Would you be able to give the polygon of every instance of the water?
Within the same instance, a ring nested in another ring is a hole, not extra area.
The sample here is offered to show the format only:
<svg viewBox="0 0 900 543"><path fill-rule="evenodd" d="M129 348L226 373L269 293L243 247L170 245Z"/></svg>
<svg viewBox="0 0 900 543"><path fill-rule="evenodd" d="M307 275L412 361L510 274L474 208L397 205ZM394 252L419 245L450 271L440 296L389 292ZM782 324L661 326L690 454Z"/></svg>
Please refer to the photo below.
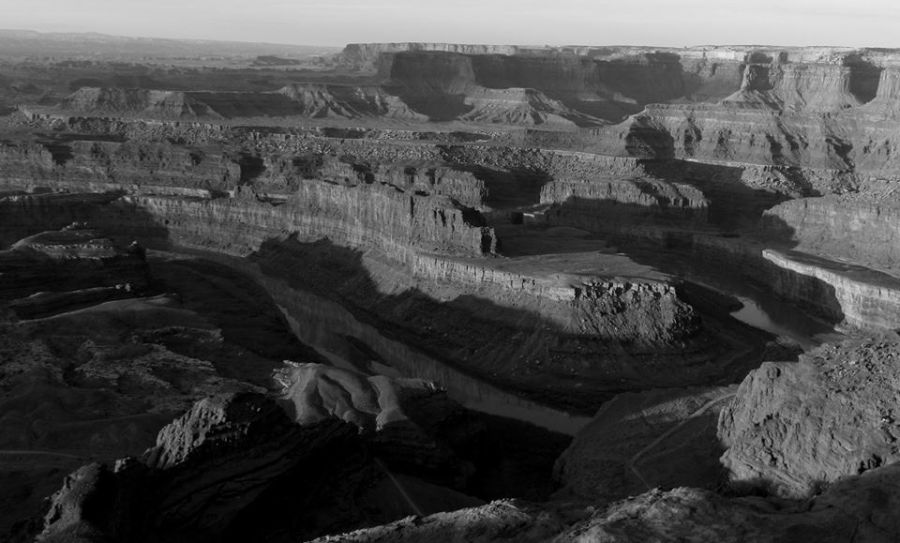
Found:
<svg viewBox="0 0 900 543"><path fill-rule="evenodd" d="M742 307L730 313L731 317L755 328L792 340L805 349L807 349L841 336L834 331L834 326L812 316L791 303L783 300L772 293L740 277L736 270L711 265L701 260L674 253L647 253L635 250L636 259L647 261L661 271L715 291L726 296L737 298L741 302Z"/></svg>
<svg viewBox="0 0 900 543"><path fill-rule="evenodd" d="M739 309L730 314L732 317L751 326L771 333L776 336L789 338L799 344L805 349L809 349L815 345L811 338L803 334L799 333L794 329L790 327L781 325L773 320L766 311L762 309L758 303L752 299L742 296L737 296L738 300L744 305Z"/></svg>
<svg viewBox="0 0 900 543"><path fill-rule="evenodd" d="M266 289L281 309L292 329L299 339L314 348L335 366L367 373L420 378L432 381L447 391L448 396L469 409L531 423L563 434L574 435L590 421L589 417L572 415L516 396L452 368L416 349L382 334L376 327L360 321L341 305L310 292L296 289L281 280L264 274L254 265L244 260L206 254L214 259L250 274ZM812 319L792 305L785 303L757 288L728 276L712 276L704 274L690 274L690 280L717 291L737 297L744 306L730 314L735 319L778 336L790 338L806 349L820 342L833 329L820 321Z"/></svg>

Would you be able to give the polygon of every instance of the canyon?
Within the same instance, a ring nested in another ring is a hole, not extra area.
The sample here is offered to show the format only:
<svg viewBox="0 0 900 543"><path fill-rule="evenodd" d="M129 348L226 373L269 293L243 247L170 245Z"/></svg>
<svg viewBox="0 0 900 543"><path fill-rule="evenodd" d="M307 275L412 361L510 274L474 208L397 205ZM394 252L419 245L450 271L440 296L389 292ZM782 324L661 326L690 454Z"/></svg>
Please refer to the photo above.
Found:
<svg viewBox="0 0 900 543"><path fill-rule="evenodd" d="M354 45L315 56L261 44L213 61L198 54L124 62L55 57L39 62L0 55L0 386L0 484L11 491L0 501L0 533L9 541L306 541L621 541L838 540L856 531L862 541L893 541L900 531L890 512L896 499L896 383L891 362L900 354L900 276L896 243L900 50L813 47L542 47L395 43ZM27 48L33 37L3 37Z"/></svg>

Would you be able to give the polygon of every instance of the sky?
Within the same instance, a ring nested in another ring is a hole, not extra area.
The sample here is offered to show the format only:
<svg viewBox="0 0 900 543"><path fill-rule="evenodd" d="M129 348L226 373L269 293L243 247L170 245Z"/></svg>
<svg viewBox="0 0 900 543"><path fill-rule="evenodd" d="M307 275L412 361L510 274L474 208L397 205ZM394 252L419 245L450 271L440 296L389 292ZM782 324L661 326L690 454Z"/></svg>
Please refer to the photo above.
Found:
<svg viewBox="0 0 900 543"><path fill-rule="evenodd" d="M681 46L718 44L823 45L866 47L900 47L900 3L895 0L616 0L131 0L0 0L0 28L36 30L46 32L93 32L129 36L206 39L337 46L353 42L400 42L411 41L542 45L620 45Z"/></svg>

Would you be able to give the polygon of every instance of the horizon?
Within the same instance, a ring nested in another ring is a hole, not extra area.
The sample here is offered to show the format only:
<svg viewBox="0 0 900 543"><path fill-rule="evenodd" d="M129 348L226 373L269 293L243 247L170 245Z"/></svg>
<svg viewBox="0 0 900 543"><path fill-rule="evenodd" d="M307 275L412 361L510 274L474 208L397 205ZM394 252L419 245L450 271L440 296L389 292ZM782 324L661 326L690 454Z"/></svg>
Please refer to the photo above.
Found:
<svg viewBox="0 0 900 543"><path fill-rule="evenodd" d="M378 44L409 44L413 43L485 46L503 46L529 48L602 47L623 47L673 49L688 49L708 47L722 48L779 47L812 49L816 48L831 49L900 49L900 45L893 47L826 44L814 44L796 45L777 43L697 43L678 46L668 45L629 43L520 43L498 42L444 41L397 40L383 41L349 41L339 45L334 45L315 43L289 43L273 41L257 41L233 39L196 38L188 37L174 37L154 35L130 35L92 31L47 31L25 28L0 27L0 32L36 34L42 36L92 36L128 40L159 40L179 42L218 43L225 43L295 47L313 47L341 49L351 45Z"/></svg>
<svg viewBox="0 0 900 543"><path fill-rule="evenodd" d="M32 0L28 3L0 0L4 13L4 28L42 33L93 34L130 38L218 41L326 47L342 47L350 43L439 43L568 46L637 46L675 48L710 46L766 45L800 47L900 48L900 39L893 30L900 19L900 6L884 0L870 0L852 8L834 1L792 0L788 2L761 0L751 7L735 1L684 0L676 5L664 0L650 0L640 5L622 5L604 1L560 0L550 6L536 0L460 0L452 6L412 0L375 1L345 0L260 1L250 5L238 0L197 0L188 4L167 0L83 0L77 4L60 0Z"/></svg>

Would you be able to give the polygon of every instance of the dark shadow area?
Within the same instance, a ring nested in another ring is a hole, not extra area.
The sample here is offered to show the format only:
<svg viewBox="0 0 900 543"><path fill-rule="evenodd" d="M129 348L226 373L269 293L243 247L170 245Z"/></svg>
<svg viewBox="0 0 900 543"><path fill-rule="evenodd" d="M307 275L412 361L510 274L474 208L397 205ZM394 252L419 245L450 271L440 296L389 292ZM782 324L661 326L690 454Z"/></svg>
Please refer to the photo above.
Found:
<svg viewBox="0 0 900 543"><path fill-rule="evenodd" d="M338 247L326 241L306 244L289 239L267 241L252 257L266 275L286 282L292 289L312 291L335 301L350 310L357 319L378 328L384 336L414 347L428 356L461 372L527 398L564 409L591 413L600 402L618 392L655 386L664 387L717 382L723 377L712 360L723 346L701 332L699 336L682 338L682 346L648 344L640 339L625 340L612 337L571 335L560 329L558 325L531 311L500 306L481 298L467 295L440 302L414 289L391 295L381 294L357 251ZM677 360L690 359L709 366L690 376L678 370ZM650 376L640 368L650 360L671 360L668 366ZM634 370L642 376L631 375Z"/></svg>
<svg viewBox="0 0 900 543"><path fill-rule="evenodd" d="M774 58L764 52L760 51L753 51L747 59L747 62L751 64L770 64L773 62ZM780 56L779 59L783 60Z"/></svg>
<svg viewBox="0 0 900 543"><path fill-rule="evenodd" d="M263 160L261 157L247 153L241 153L236 161L240 168L240 184L250 184L264 172L266 168Z"/></svg>
<svg viewBox="0 0 900 543"><path fill-rule="evenodd" d="M634 119L629 125L628 131L625 137L625 149L629 156L640 158L657 160L674 158L675 153L674 138L667 130L654 124L649 117L643 116Z"/></svg>
<svg viewBox="0 0 900 543"><path fill-rule="evenodd" d="M541 56L474 55L470 57L475 83L491 89L524 88L534 89L580 113L613 122L619 122L627 116L641 111L647 103L666 102L686 95L686 80L680 57L672 53L655 52L620 60L600 60L586 57L549 55ZM596 124L576 117L569 119L581 126L592 126Z"/></svg>
<svg viewBox="0 0 900 543"><path fill-rule="evenodd" d="M596 61L599 79L605 84L610 86L612 90L635 100L641 105L667 102L685 95L683 69L679 55L665 52L644 53L639 59L630 59L606 61Z"/></svg>
<svg viewBox="0 0 900 543"><path fill-rule="evenodd" d="M745 69L741 90L746 91L754 91L765 92L774 89L770 76L770 65L768 64L748 64Z"/></svg>
<svg viewBox="0 0 900 543"><path fill-rule="evenodd" d="M791 198L782 194L751 188L744 184L741 179L743 167L675 161L646 161L644 165L648 173L671 183L686 183L701 190L709 203L708 212L708 223L727 230L755 226L765 210Z"/></svg>
<svg viewBox="0 0 900 543"><path fill-rule="evenodd" d="M484 182L487 192L484 203L494 208L509 208L535 205L540 202L541 188L552 179L546 172L526 169L503 170L479 166L456 164L454 168L470 172L478 179Z"/></svg>
<svg viewBox="0 0 900 543"><path fill-rule="evenodd" d="M319 129L322 136L329 138L352 139L364 139L369 132L367 129L355 128L323 127Z"/></svg>
<svg viewBox="0 0 900 543"><path fill-rule="evenodd" d="M869 102L876 97L879 83L883 69L867 60L858 54L851 54L844 57L844 66L848 67L850 71L849 84L849 90L860 103L864 104Z"/></svg>
<svg viewBox="0 0 900 543"><path fill-rule="evenodd" d="M208 346L197 345L196 339L181 337L177 332L157 338L160 342L175 352L200 358L212 359L221 373L226 376L250 381L259 386L272 387L271 370L281 367L284 359L324 363L325 359L313 349L298 340L270 295L251 278L217 263L200 259L151 259L151 270L154 281L152 286L158 291L176 293L182 306L203 316L221 330L224 341L247 352L228 352L232 349L227 347L211 354Z"/></svg>
<svg viewBox="0 0 900 543"><path fill-rule="evenodd" d="M270 116L274 117L295 115L303 112L299 104L293 101L287 96L277 93L244 92L237 94L226 92L204 92L192 91L188 96L197 102L196 106L204 106L198 110L198 114L217 114L223 117L229 118Z"/></svg>
<svg viewBox="0 0 900 543"><path fill-rule="evenodd" d="M787 252L795 245L793 228L777 217L766 215L759 229L751 236L704 233L673 233L660 239L637 239L620 233L621 244L628 256L639 262L684 279L679 295L696 308L719 319L727 319L746 302L737 302L736 297L748 299L752 305L744 310L741 318L752 325L809 341L815 335L829 332L844 319L844 315L833 286L815 277L784 269L761 257L763 247L777 247L779 251Z"/></svg>
<svg viewBox="0 0 900 543"><path fill-rule="evenodd" d="M675 205L666 199L657 200L657 205L644 205L610 199L594 199L578 197L569 197L564 202L552 204L544 213L548 223L575 227L598 233L609 232L618 232L642 226L649 226L690 228L705 227L707 212L706 208L697 208Z"/></svg>
<svg viewBox="0 0 900 543"><path fill-rule="evenodd" d="M689 487L715 490L720 484L724 475L719 459L725 450L717 435L718 413L730 401L725 390L692 389L652 390L617 397L601 410L592 424L574 440L573 445L557 463L558 475L564 484L563 489L554 496L558 499L570 499L575 496L592 502L607 503L638 495L654 488L668 490L678 487Z"/></svg>
<svg viewBox="0 0 900 543"><path fill-rule="evenodd" d="M472 111L474 107L465 103L466 96L462 94L445 93L435 92L432 88L427 91L403 86L393 85L384 89L388 92L399 97L410 109L427 117L432 122L446 122L454 120L463 115Z"/></svg>
<svg viewBox="0 0 900 543"><path fill-rule="evenodd" d="M54 163L58 166L63 166L74 157L72 150L70 145L59 141L45 140L38 140L38 143L42 144L51 154Z"/></svg>
<svg viewBox="0 0 900 543"><path fill-rule="evenodd" d="M103 193L43 193L0 200L0 212L3 216L3 227L0 231L0 247L6 247L27 236L50 230L58 230L73 223L85 223L90 227L98 229L111 238L125 245L135 240L139 240L148 247L166 247L168 243L168 230L152 214L121 199L121 192Z"/></svg>
<svg viewBox="0 0 900 543"><path fill-rule="evenodd" d="M690 487L716 490L724 476L724 469L719 460L725 450L717 435L719 413L721 406L727 404L729 400L724 400L717 405L694 417L681 419L667 428L679 428L634 461L633 466L653 487L668 490L679 487ZM639 486L635 490L635 494L648 490Z"/></svg>

